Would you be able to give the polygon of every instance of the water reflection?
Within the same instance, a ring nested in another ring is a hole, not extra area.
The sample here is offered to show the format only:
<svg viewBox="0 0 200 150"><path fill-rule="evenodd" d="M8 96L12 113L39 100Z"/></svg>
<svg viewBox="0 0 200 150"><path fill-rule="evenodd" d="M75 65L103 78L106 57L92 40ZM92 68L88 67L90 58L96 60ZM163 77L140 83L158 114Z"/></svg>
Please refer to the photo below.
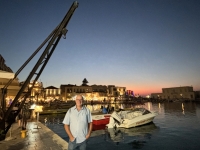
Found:
<svg viewBox="0 0 200 150"><path fill-rule="evenodd" d="M63 124L62 123L63 119L65 114L56 114L58 115L54 114L49 114L51 115L40 115L40 122L48 126L49 125Z"/></svg>
<svg viewBox="0 0 200 150"><path fill-rule="evenodd" d="M140 145L140 147L142 143L146 143L146 140L151 138L153 132L159 129L154 123L150 123L139 127L129 128L131 129L119 128L114 128L110 129L110 128L105 130L106 132L106 141L108 141L116 143L116 145L119 145L121 143L126 143L131 144L137 146L135 145Z"/></svg>
<svg viewBox="0 0 200 150"><path fill-rule="evenodd" d="M183 115L185 115L184 108L184 104L182 102L182 111Z"/></svg>
<svg viewBox="0 0 200 150"><path fill-rule="evenodd" d="M158 149L168 149L172 150L177 149L199 149L200 145L199 141L200 137L200 103L186 102L172 102L168 103L146 103L143 105L136 105L124 104L123 106L117 104L112 106L128 108L129 109L140 107L143 107L151 111L157 111L158 114L153 121L153 123L138 127L127 129L121 128L115 129L107 129L103 126L94 127L95 130L92 133L91 137L88 142L88 150L99 149L109 150L114 149L122 149L126 150L135 149L151 150ZM66 133L62 124L62 121L65 115L66 114L51 114L47 115L40 115L40 121L45 124L53 131L63 138L64 140L68 141L69 139ZM94 111L98 111L99 108L101 108L101 105L87 105ZM186 140L188 142L182 142Z"/></svg>
<svg viewBox="0 0 200 150"><path fill-rule="evenodd" d="M146 103L141 105L127 104L109 104L111 109L112 106L115 109L123 108L126 109L132 109L136 108L143 107L149 110L150 111L157 111L159 115L154 119L159 118L165 118L167 114L169 114L179 116L183 116L187 117L189 115L196 115L200 114L197 108L199 107L199 104L197 103L182 103L178 102L170 103L154 103L148 102ZM48 115L40 115L40 121L45 124L58 124L62 123L65 114L50 114ZM103 106L100 104L95 104L97 105L87 105L87 106L93 113L98 112L102 112L101 108ZM104 104L103 107L107 108L108 106L108 104Z"/></svg>
<svg viewBox="0 0 200 150"><path fill-rule="evenodd" d="M116 104L118 103L112 104L107 104L101 105L103 104L87 105L87 106L91 111L92 112L94 113L99 112L97 113L102 112L102 106L106 108L108 108L108 105L111 109L112 107L116 110L121 109L130 109L139 108L143 107L149 110L150 111L157 111L160 113L158 114L163 114L162 111L163 110L165 105L163 104L155 104L158 106L156 107L150 102L148 102L143 104L138 105L132 104ZM40 122L44 123L46 125L62 124L63 119L65 115L65 113L63 114L52 114L44 115L40 115ZM99 126L97 127L95 127L94 130L96 130L100 129ZM103 128L105 128L104 126ZM102 130L102 127L101 128Z"/></svg>
<svg viewBox="0 0 200 150"><path fill-rule="evenodd" d="M102 110L102 108L111 108L109 109L113 108L114 110L125 109L132 109L139 106L140 107L144 106L142 105L128 104L120 104L116 103L108 104L104 103L106 104L98 104L90 105L86 105L88 109L91 109L89 110L93 113L97 112L101 112Z"/></svg>

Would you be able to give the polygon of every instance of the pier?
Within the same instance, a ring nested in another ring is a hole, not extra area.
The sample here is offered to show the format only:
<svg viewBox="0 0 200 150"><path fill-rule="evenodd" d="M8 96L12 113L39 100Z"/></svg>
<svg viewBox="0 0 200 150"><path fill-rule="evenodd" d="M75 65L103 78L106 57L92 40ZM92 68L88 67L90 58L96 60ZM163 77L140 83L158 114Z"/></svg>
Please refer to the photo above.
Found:
<svg viewBox="0 0 200 150"><path fill-rule="evenodd" d="M21 128L19 128L17 123L13 123L13 124L9 131L5 140L0 142L1 148L2 146L4 150L25 150L29 149L34 150L41 150L39 149L48 150L67 150L68 144L68 143L59 136L52 131L40 122L36 122L36 120L29 120L27 124L26 133L25 137L22 137L21 132L22 131ZM39 127L39 128L36 127L40 126Z"/></svg>

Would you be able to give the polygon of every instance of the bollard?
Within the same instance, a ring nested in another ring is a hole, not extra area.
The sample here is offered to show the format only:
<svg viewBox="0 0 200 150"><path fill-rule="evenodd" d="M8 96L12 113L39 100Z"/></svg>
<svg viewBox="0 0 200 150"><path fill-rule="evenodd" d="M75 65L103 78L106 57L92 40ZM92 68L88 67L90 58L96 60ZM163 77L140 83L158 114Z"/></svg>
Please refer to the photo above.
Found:
<svg viewBox="0 0 200 150"><path fill-rule="evenodd" d="M26 136L26 134L27 130L21 130L21 138L25 138Z"/></svg>

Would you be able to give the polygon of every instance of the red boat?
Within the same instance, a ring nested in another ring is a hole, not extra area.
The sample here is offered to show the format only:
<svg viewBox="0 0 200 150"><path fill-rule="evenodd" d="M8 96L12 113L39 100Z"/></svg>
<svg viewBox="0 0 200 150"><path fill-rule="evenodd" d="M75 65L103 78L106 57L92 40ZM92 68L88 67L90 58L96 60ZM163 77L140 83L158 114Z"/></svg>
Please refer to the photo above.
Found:
<svg viewBox="0 0 200 150"><path fill-rule="evenodd" d="M93 122L93 130L98 130L105 129L106 124L108 124L110 119L111 114L104 114L102 115L94 115L92 116Z"/></svg>

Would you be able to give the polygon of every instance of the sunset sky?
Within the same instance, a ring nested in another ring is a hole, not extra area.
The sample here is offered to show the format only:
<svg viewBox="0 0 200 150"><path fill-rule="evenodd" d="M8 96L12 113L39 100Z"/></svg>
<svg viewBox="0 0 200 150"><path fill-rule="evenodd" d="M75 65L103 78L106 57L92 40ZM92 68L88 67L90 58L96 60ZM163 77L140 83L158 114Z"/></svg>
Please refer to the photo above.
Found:
<svg viewBox="0 0 200 150"><path fill-rule="evenodd" d="M162 91L162 88L185 86L193 86L195 91L200 90L200 0L79 0L79 6L75 11L67 27L68 31L66 39L61 39L45 69L39 79L46 87L51 85L59 88L61 84L72 84L81 85L84 78L88 80L88 85L112 85L125 87L129 90L133 90L135 94L145 95ZM4 58L7 64L15 73L21 66L31 55L62 20L73 2L72 0L36 0L32 1L22 0L12 0L8 1L4 0L0 0L0 53ZM24 81L36 63L41 53L20 73L18 77L20 81Z"/></svg>

